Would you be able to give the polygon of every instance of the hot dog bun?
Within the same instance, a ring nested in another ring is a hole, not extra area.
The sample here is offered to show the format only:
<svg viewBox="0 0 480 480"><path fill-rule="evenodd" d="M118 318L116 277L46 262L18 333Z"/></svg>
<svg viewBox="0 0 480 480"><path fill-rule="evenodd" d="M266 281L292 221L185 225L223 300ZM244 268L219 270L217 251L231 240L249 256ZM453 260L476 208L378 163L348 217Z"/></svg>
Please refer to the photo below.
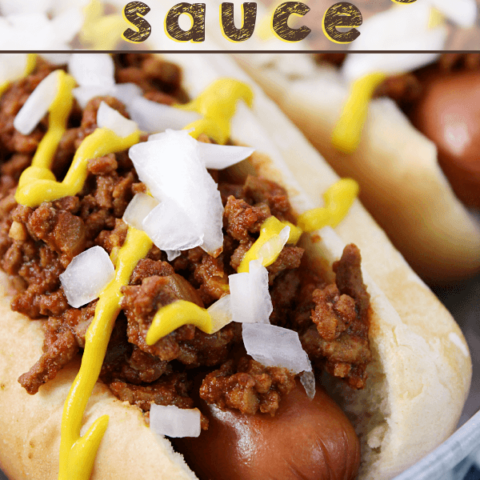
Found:
<svg viewBox="0 0 480 480"><path fill-rule="evenodd" d="M329 389L352 421L361 440L362 462L359 478L388 479L414 463L448 437L454 430L468 392L471 376L471 362L467 346L459 328L443 306L411 270L361 205L357 201L337 231L342 237L329 228L323 229L318 236L305 240L304 244L312 258L322 258L330 264L339 258L346 242L355 242L362 250L364 279L372 298L371 331L370 343L374 359L370 366L367 387L363 392L348 391L337 385L329 385ZM16 380L41 354L43 336L39 324L10 311L6 276L1 276L3 290L0 302L0 397L1 467L12 478L53 479L57 477L61 411L69 388L76 372L77 365L70 365L33 397L26 394ZM118 401L103 385L97 385L85 414L86 427L102 413L109 413L110 422L96 459L92 478L195 478L180 456L174 454L168 441L157 437L146 427L139 409ZM254 88L256 101L253 113L241 107L232 126L233 141L254 146L258 152L251 157L258 173L282 184L287 188L294 209L299 213L311 207L312 203L287 169L284 158L288 158L302 182L318 172L326 186L338 178L316 152L258 89ZM184 68L186 90L194 96L219 76L228 76L245 80L245 76L228 57L220 55L180 55L173 60ZM316 200L323 186L316 183L311 192ZM278 149L274 142L283 139Z"/></svg>
<svg viewBox="0 0 480 480"><path fill-rule="evenodd" d="M455 195L438 163L436 146L414 127L392 100L383 98L374 100L370 103L369 111L359 147L354 154L344 154L333 147L331 140L332 132L338 120L348 93L347 86L334 68L315 65L311 58L311 71L303 76L301 70L295 75L282 72L277 62L292 62L290 71L294 70L295 59L274 57L271 63L262 67L253 63L248 56L237 55L238 61L301 130L339 175L355 178L360 184L362 201L407 260L422 278L432 283L443 283L467 277L480 271L480 224L468 211Z"/></svg>

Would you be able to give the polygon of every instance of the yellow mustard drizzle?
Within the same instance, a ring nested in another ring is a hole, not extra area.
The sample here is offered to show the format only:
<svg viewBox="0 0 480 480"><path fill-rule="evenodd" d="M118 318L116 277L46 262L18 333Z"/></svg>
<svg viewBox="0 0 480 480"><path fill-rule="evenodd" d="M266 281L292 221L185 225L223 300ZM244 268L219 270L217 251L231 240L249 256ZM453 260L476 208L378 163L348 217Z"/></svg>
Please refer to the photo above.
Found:
<svg viewBox="0 0 480 480"><path fill-rule="evenodd" d="M14 81L27 76L33 71L36 65L37 55L38 54L31 53L26 55L27 56L25 68L23 73L22 76L11 81L7 81L1 84L0 87L0 97L4 93L7 88L11 85L12 81Z"/></svg>
<svg viewBox="0 0 480 480"><path fill-rule="evenodd" d="M387 75L380 72L376 72L364 76L355 81L352 86L346 102L344 105L340 118L335 127L332 134L332 143L334 147L343 152L351 154L356 150L360 142L361 136L367 116L369 103L377 87L386 79Z"/></svg>
<svg viewBox="0 0 480 480"><path fill-rule="evenodd" d="M159 309L155 315L147 333L146 340L147 345L152 345L165 336L182 326L188 324L193 324L201 330L208 334L213 333L213 322L211 317L207 310L191 302L183 300L178 300Z"/></svg>
<svg viewBox="0 0 480 480"><path fill-rule="evenodd" d="M249 272L249 262L258 259L261 248L269 241L280 234L280 233L286 226L290 226L290 233L287 243L293 244L297 243L302 233L301 229L289 222L282 222L274 216L271 216L264 221L261 227L259 237L252 246L246 253L243 258L238 269L239 273ZM272 251L270 256L262 258L262 265L266 267L274 263L280 254L283 247L279 245L279 248L274 251Z"/></svg>
<svg viewBox="0 0 480 480"><path fill-rule="evenodd" d="M253 93L250 87L244 83L237 80L225 78L215 81L200 94L197 98L185 105L176 105L180 109L197 112L204 117L185 126L185 130L194 129L191 134L194 138L198 138L200 134L204 133L220 144L225 144L230 136L230 122L236 111L236 105L239 100L243 100L250 107L253 102Z"/></svg>
<svg viewBox="0 0 480 480"><path fill-rule="evenodd" d="M24 171L20 179L15 198L18 203L31 207L35 207L46 201L53 201L64 197L78 194L82 189L88 173L87 164L89 159L100 157L110 153L115 153L126 149L139 142L139 131L135 132L126 137L120 137L111 130L106 128L97 128L92 134L86 137L75 154L72 164L62 182L56 182L49 168L41 167L30 167Z"/></svg>
<svg viewBox="0 0 480 480"><path fill-rule="evenodd" d="M351 179L345 178L336 182L327 189L323 195L325 206L309 210L305 212L298 217L298 225L303 231L310 232L320 229L326 226L336 227L347 214L359 192L359 187L357 182Z"/></svg>
<svg viewBox="0 0 480 480"><path fill-rule="evenodd" d="M127 284L134 268L140 259L146 256L153 244L146 234L130 227L128 231L125 243L117 253L115 277L100 295L92 324L87 332L85 348L80 371L71 389L65 405L62 419L59 480L85 480L89 478L97 450L108 424L108 415L97 419L84 436L80 438L80 431L84 409L98 377L115 319L120 309L121 287ZM108 129L99 128L86 137L77 151L71 166L63 182L57 182L50 168L56 149L65 130L68 117L73 103L72 90L75 84L74 79L59 69L58 74L58 92L49 109L49 128L39 145L31 165L21 176L15 197L18 203L33 207L45 201L52 201L68 195L75 195L81 191L87 176L87 163L89 159L124 150L139 142L139 131L123 138Z"/></svg>
<svg viewBox="0 0 480 480"><path fill-rule="evenodd" d="M145 233L129 226L126 239L118 254L115 277L104 289L99 296L94 318L86 334L86 341L80 370L71 388L64 407L62 421L60 455L60 465L59 480L87 480L90 476L98 447L108 424L108 416L103 416L95 421L84 436L80 437L80 431L84 410L99 375L110 337L116 318L119 312L122 295L120 291L121 287L128 284L131 275L138 261L147 255L152 246L152 242Z"/></svg>
<svg viewBox="0 0 480 480"><path fill-rule="evenodd" d="M282 222L272 215L262 224L259 237L252 246L245 254L238 269L239 273L249 272L249 267L250 261L259 259L261 250L264 245L279 235L282 230L286 225L290 226L290 233L287 243L292 244L296 244L303 232L312 232L327 226L335 227L340 223L347 214L359 192L359 186L353 179L340 179L326 190L323 196L324 198L325 206L308 210L298 217L297 227L289 222ZM283 247L278 243L278 248L271 251L268 257L262 256L262 265L266 267L274 263L280 254Z"/></svg>

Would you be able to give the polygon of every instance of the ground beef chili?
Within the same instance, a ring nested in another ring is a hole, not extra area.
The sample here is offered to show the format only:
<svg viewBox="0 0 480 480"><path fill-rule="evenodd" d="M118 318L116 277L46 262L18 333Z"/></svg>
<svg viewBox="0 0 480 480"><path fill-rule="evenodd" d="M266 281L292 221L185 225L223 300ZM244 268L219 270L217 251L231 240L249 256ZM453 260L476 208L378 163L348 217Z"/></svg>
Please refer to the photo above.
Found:
<svg viewBox="0 0 480 480"><path fill-rule="evenodd" d="M282 220L295 221L285 189L270 180L251 175L233 182L227 173L211 171L218 184L224 205L224 249L216 259L198 248L185 251L171 263L156 246L138 263L127 286L123 287L122 309L115 324L100 377L116 396L148 412L152 403L190 408L201 398L222 408L233 408L249 414L260 412L274 415L281 401L295 386L295 376L284 368L263 366L246 355L241 340L241 325L232 323L213 335L207 335L192 325L182 326L150 347L145 343L146 333L158 308L181 298L206 308L228 291L228 275L235 273L245 253L258 237L261 224L273 214ZM36 86L53 68L40 60L34 74L13 84L0 99L0 144L1 158L0 207L0 239L1 267L10 277L17 292L11 303L12 309L43 323L45 338L42 357L18 380L30 394L36 393L43 384L50 380L84 348L86 332L94 316L96 300L79 309L69 307L58 277L77 254L95 245L101 246L110 254L115 253L125 242L127 227L121 218L134 193L147 191L136 175L126 151L89 160L88 177L81 194L31 208L15 204L14 193L20 174L31 162L32 156L48 125L45 118L29 136L21 135L13 129L13 118ZM353 245L346 248L341 260L334 265L336 284L327 283L325 273L314 272L302 248L287 244L275 263L268 267L273 309L271 323L296 330L314 365L344 379L354 388L362 388L366 378L365 368L371 356L368 346L368 320L369 296L362 281L359 250ZM180 85L181 73L178 68L153 56L128 54L115 56L117 82L136 82L150 100L168 104L186 101L186 96ZM57 152L53 168L58 178L62 178L82 140L96 129L96 112L102 100L128 117L124 106L114 97L93 98L82 112L76 104ZM207 428L207 420L202 418L202 427Z"/></svg>

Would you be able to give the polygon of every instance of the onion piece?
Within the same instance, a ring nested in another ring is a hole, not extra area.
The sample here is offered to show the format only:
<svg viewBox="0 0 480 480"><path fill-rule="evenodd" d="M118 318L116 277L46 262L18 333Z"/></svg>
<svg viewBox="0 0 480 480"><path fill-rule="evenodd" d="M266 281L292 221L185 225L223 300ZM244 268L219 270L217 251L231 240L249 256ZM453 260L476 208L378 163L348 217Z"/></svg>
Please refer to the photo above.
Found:
<svg viewBox="0 0 480 480"><path fill-rule="evenodd" d="M214 169L221 170L229 167L251 156L255 149L249 147L237 146L221 145L198 142L197 150L207 169Z"/></svg>
<svg viewBox="0 0 480 480"><path fill-rule="evenodd" d="M54 65L67 65L71 55L70 53L42 53L41 56L43 58L48 62Z"/></svg>
<svg viewBox="0 0 480 480"><path fill-rule="evenodd" d="M89 101L93 98L99 96L107 96L110 92L110 88L105 86L96 85L94 86L83 86L74 88L72 92L80 107L84 109Z"/></svg>
<svg viewBox="0 0 480 480"><path fill-rule="evenodd" d="M374 50L378 49L378 40L381 39L382 43L382 50L405 50L404 45L407 40L415 41L423 32L432 31L439 27L431 28L429 26L432 12L431 6L425 2L418 2L405 8L405 6L394 6L386 10L376 14L365 20L359 29L361 35L353 42L349 46L349 50ZM422 45L418 44L413 50L418 50ZM388 63L395 63L394 58Z"/></svg>
<svg viewBox="0 0 480 480"><path fill-rule="evenodd" d="M17 42L18 47L11 49L26 50L50 50L55 44L57 40L59 44L63 43L54 30L52 24L46 14L38 11L34 13L25 11L11 15L7 17L12 36ZM2 49L6 47L2 42Z"/></svg>
<svg viewBox="0 0 480 480"><path fill-rule="evenodd" d="M84 16L80 8L71 7L61 12L50 20L50 27L55 34L56 39L58 43L70 43L81 29L84 21Z"/></svg>
<svg viewBox="0 0 480 480"><path fill-rule="evenodd" d="M152 403L150 413L150 427L156 434L173 438L192 437L198 437L201 432L201 417L199 409L181 409L173 405L167 406L159 405Z"/></svg>
<svg viewBox="0 0 480 480"><path fill-rule="evenodd" d="M475 0L456 0L453 2L450 0L428 0L426 1L436 8L444 15L453 22L464 28L474 27L477 16L477 6Z"/></svg>
<svg viewBox="0 0 480 480"><path fill-rule="evenodd" d="M14 2L10 0L0 0L0 6L2 15L7 16L22 14L47 13L51 7L52 1L50 0L38 0L32 3L31 0L18 0Z"/></svg>
<svg viewBox="0 0 480 480"><path fill-rule="evenodd" d="M87 304L97 298L106 285L114 278L114 267L107 252L101 246L95 246L77 255L70 263L64 273L60 274L60 280L69 304L75 309Z"/></svg>
<svg viewBox="0 0 480 480"><path fill-rule="evenodd" d="M165 250L165 252L167 255L167 260L171 262L181 255L181 251L179 250Z"/></svg>
<svg viewBox="0 0 480 480"><path fill-rule="evenodd" d="M312 400L315 396L316 390L316 385L315 374L311 371L304 371L300 376L300 380L306 392L308 397Z"/></svg>
<svg viewBox="0 0 480 480"><path fill-rule="evenodd" d="M100 54L72 54L69 61L68 68L69 73L74 77L79 86L98 86L106 88L110 88L115 85L114 74L114 63L112 57L108 54Z"/></svg>
<svg viewBox="0 0 480 480"><path fill-rule="evenodd" d="M139 230L143 230L143 221L158 204L159 202L149 195L142 193L138 193L133 198L128 205L123 216L123 220L126 224Z"/></svg>
<svg viewBox="0 0 480 480"><path fill-rule="evenodd" d="M233 317L231 309L231 295L225 295L212 304L207 310L212 318L213 325L213 329L212 333L215 333L233 321Z"/></svg>
<svg viewBox="0 0 480 480"><path fill-rule="evenodd" d="M361 34L356 41L351 44L350 50L378 50L378 38L382 39L382 50L412 50L412 54L406 53L392 55L388 53L348 55L342 69L343 76L350 82L372 72L381 72L392 75L407 72L431 62L438 57L439 53L416 54L415 50L438 51L443 49L446 41L448 32L445 25L440 25L433 28L429 27L432 11L431 6L427 3L418 2L405 8L401 6L395 6L373 16L367 19L360 28Z"/></svg>
<svg viewBox="0 0 480 480"><path fill-rule="evenodd" d="M114 85L108 94L118 99L128 107L133 100L137 97L141 96L142 92L141 88L137 85L133 83L123 83Z"/></svg>
<svg viewBox="0 0 480 480"><path fill-rule="evenodd" d="M176 132L170 141L167 133L160 134L152 141L136 144L129 149L129 155L134 165L140 180L146 184L154 197L160 201L164 198L174 198L178 196L189 197L190 184L193 180L189 174L189 167L195 164L195 146L190 142L194 140L184 132ZM180 135L175 139L176 134Z"/></svg>
<svg viewBox="0 0 480 480"><path fill-rule="evenodd" d="M2 62L0 62L0 85L4 83L14 81L22 77L25 71L27 64L28 58L27 54L9 54L2 57ZM4 26L0 25L0 29Z"/></svg>
<svg viewBox="0 0 480 480"><path fill-rule="evenodd" d="M107 128L111 130L120 137L126 137L137 131L137 124L133 121L126 118L106 103L102 101L97 112L97 125L101 128Z"/></svg>
<svg viewBox="0 0 480 480"><path fill-rule="evenodd" d="M207 252L214 253L223 247L223 206L217 185L207 171L197 152L197 142L185 131L168 130L164 133L156 135L154 140L138 144L130 148L129 155L133 162L140 180L146 184L154 197L161 202L170 201L162 207L170 222L166 223L165 219L159 219L162 223L162 238L157 235L152 240L162 242L163 246L158 248L169 250L181 250L194 247L188 246L194 235L203 240L200 246ZM190 239L183 247L175 246L165 238L174 233L178 240L182 237ZM145 218L144 225L146 233L152 236L159 227L151 223L147 232ZM167 208L172 208L172 213L167 212Z"/></svg>
<svg viewBox="0 0 480 480"><path fill-rule="evenodd" d="M273 307L268 287L268 273L267 268L263 267L260 260L254 260L249 263L249 272L233 274L229 275L230 299L233 321L243 323L258 323L269 324L269 317L273 310Z"/></svg>
<svg viewBox="0 0 480 480"><path fill-rule="evenodd" d="M199 114L195 112L187 111L152 101L139 96L132 99L128 106L128 112L131 117L139 126L140 130L150 133L153 132L162 132L168 129L181 130L190 123L201 118Z"/></svg>
<svg viewBox="0 0 480 480"><path fill-rule="evenodd" d="M123 218L123 221L128 225L140 230L144 231L143 221L159 203L156 199L149 195L142 193L140 193L135 195L125 211ZM167 255L168 261L172 261L182 253L178 250L164 250Z"/></svg>
<svg viewBox="0 0 480 480"><path fill-rule="evenodd" d="M57 94L58 88L58 71L54 71L42 80L31 94L16 116L13 123L16 130L25 135L29 135L47 113Z"/></svg>
<svg viewBox="0 0 480 480"><path fill-rule="evenodd" d="M244 324L242 327L243 341L248 354L260 363L266 366L272 366L283 367L291 371L296 374L305 371L311 371L312 367L308 356L303 349L297 332L284 328L268 324Z"/></svg>
<svg viewBox="0 0 480 480"><path fill-rule="evenodd" d="M203 242L203 234L192 219L176 201L170 198L167 198L159 203L147 216L142 223L143 229L159 249L166 251L173 251L177 250L181 251L191 249L201 245Z"/></svg>

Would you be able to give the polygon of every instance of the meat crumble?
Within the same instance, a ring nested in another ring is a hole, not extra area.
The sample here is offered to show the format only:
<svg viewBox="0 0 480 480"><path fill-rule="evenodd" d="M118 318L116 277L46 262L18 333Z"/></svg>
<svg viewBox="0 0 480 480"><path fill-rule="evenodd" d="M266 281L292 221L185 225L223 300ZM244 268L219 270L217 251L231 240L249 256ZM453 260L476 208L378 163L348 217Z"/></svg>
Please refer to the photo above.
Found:
<svg viewBox="0 0 480 480"><path fill-rule="evenodd" d="M211 171L212 176L217 182L224 206L224 244L222 253L215 259L197 247L186 251L169 263L166 254L154 246L135 268L128 285L122 288L123 300L108 347L100 377L116 396L148 412L152 403L189 408L196 406L198 396L208 403L250 414L258 412L274 415L282 400L295 387L295 375L284 368L263 366L247 355L242 344L241 325L232 323L211 336L191 325L182 326L153 345L146 345L146 334L157 309L181 298L206 308L228 292L228 275L235 273L244 255L258 237L262 223L271 216L294 222L295 218L285 189L272 181L252 174L234 182L225 173ZM96 300L79 309L70 308L58 278L76 255L97 244L113 256L123 246L128 228L121 218L134 194L147 191L139 180L126 151L91 159L88 163L88 178L81 193L32 208L16 204L14 194L21 172L30 165L34 153L48 126L48 117L29 135L23 136L13 128L13 120L31 92L54 67L40 60L34 72L26 78L13 83L0 99L0 145L1 157L0 204L0 266L10 277L17 292L11 303L12 309L42 323L45 337L42 357L18 380L29 394L34 394L84 349L86 332L94 316ZM299 246L286 245L277 260L268 267L270 288L274 310L270 319L272 324L296 330L318 373L323 369L343 379L354 388L363 388L366 378L366 367L371 357L368 345L369 297L361 275L359 250L352 244L346 248L341 259L333 265L337 283L328 283L326 274L314 270ZM133 82L140 86L148 99L170 105L189 100L181 86L181 72L176 66L150 55L129 54L115 56L117 82ZM95 130L97 111L102 100L128 118L125 106L113 97L96 97L83 110L75 104L55 156L53 170L59 180L65 174L76 150L84 138ZM208 428L207 419L202 417L202 428Z"/></svg>

